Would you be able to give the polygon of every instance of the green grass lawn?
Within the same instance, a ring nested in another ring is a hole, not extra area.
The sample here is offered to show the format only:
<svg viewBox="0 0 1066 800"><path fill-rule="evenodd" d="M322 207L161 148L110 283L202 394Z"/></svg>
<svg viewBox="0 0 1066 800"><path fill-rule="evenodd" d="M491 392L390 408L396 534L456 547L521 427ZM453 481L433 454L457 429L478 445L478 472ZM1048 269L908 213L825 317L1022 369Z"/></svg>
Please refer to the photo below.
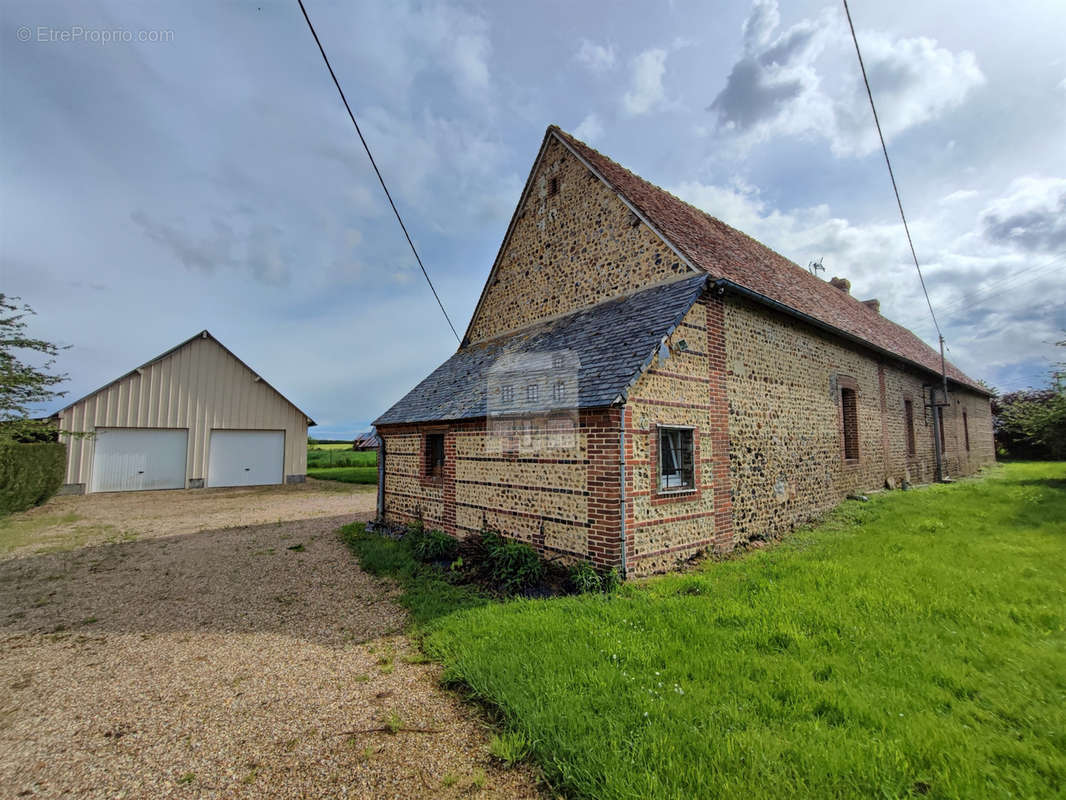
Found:
<svg viewBox="0 0 1066 800"><path fill-rule="evenodd" d="M315 445L308 448L307 455L307 465L309 469L317 469L335 467L376 467L377 461L377 451L353 451L350 446Z"/></svg>
<svg viewBox="0 0 1066 800"><path fill-rule="evenodd" d="M627 584L619 594L491 603L446 594L455 588L393 567L379 558L378 571L399 574L428 654L445 664L445 677L501 711L508 728L524 736L551 783L568 794L588 798L865 797L1007 798L1063 796L1066 769L1066 464L1017 463L998 468L988 478L873 496L868 503L848 502L816 529L798 532L777 546L681 574Z"/></svg>
<svg viewBox="0 0 1066 800"><path fill-rule="evenodd" d="M376 466L363 467L359 466L351 467L335 467L313 468L309 466L307 472L308 476L316 479L358 484L376 484L378 479L378 471Z"/></svg>

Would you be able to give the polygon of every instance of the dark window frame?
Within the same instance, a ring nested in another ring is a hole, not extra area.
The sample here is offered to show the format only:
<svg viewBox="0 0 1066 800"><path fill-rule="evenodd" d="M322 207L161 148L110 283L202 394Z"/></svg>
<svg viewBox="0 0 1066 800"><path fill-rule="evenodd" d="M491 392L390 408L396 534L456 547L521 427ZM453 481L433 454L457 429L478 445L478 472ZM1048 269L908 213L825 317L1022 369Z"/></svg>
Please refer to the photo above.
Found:
<svg viewBox="0 0 1066 800"><path fill-rule="evenodd" d="M442 481L446 462L445 447L445 431L431 431L425 433L423 437L423 478L433 481Z"/></svg>
<svg viewBox="0 0 1066 800"><path fill-rule="evenodd" d="M965 449L968 453L970 450L970 438L968 428L968 418L967 413L964 409L962 412L962 420L964 436L964 441Z"/></svg>
<svg viewBox="0 0 1066 800"><path fill-rule="evenodd" d="M841 441L841 453L844 464L850 466L858 465L861 460L859 406L859 390L857 382L848 376L837 376L838 419Z"/></svg>
<svg viewBox="0 0 1066 800"><path fill-rule="evenodd" d="M914 418L913 402L912 398L906 397L904 401L905 444L907 456L916 456L916 440Z"/></svg>

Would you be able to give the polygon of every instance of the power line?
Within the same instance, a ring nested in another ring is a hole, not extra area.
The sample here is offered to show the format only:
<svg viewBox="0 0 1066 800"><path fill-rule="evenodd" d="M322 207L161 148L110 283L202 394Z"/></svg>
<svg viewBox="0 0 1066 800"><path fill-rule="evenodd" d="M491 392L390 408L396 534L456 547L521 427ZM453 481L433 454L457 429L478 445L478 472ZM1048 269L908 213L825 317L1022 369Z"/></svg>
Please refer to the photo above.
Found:
<svg viewBox="0 0 1066 800"><path fill-rule="evenodd" d="M843 0L843 3L854 44L872 112L901 217L914 262L934 325L941 340L943 337L932 306L921 269L919 265L908 224L904 212L899 192L875 105L851 16L847 0Z"/></svg>
<svg viewBox="0 0 1066 800"><path fill-rule="evenodd" d="M1046 272L1050 269L1057 266L1066 256L1020 271L1017 274L985 286L969 297L963 296L941 309L949 315L965 307L978 307L1005 294L1037 282L1046 277ZM1032 272L1021 281L1016 278L1026 272Z"/></svg>
<svg viewBox="0 0 1066 800"><path fill-rule="evenodd" d="M1001 292L1012 290L1018 286L1027 284L1042 277L1045 272L1057 266L1066 258L1066 254L1043 263L1026 267L1006 275L1001 276L983 285L968 298L964 295L948 305L946 311L950 312L976 299L989 297ZM1023 276L1029 274L1024 281L1018 280ZM946 310L943 306L942 312Z"/></svg>
<svg viewBox="0 0 1066 800"><path fill-rule="evenodd" d="M461 340L454 327L419 255L384 180L333 69L305 8L302 0L298 0L299 6L331 76L373 168L404 234L412 252L443 314L457 341L461 344Z"/></svg>

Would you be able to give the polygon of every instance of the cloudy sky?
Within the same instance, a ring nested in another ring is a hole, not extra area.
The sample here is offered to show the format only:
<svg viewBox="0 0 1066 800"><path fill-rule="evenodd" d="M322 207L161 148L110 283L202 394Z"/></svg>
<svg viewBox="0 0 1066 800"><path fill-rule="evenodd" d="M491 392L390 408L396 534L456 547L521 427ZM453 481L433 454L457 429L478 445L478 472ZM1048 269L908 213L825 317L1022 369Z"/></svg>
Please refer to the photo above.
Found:
<svg viewBox="0 0 1066 800"><path fill-rule="evenodd" d="M321 438L359 431L455 350L455 342L402 239L295 2L3 2L0 35L2 103L0 290L34 306L33 333L72 346L59 360L74 398L206 328L318 421ZM412 3L402 0L341 3L307 0L308 9L427 266L459 331L465 328L547 124L558 124L634 170L805 265L820 258L827 273L851 278L855 295L882 299L882 311L933 343L935 336L906 245L841 7L826 2L673 2L650 14L647 3ZM1004 390L1042 383L1066 322L1066 10L1059 1L996 3L853 0L852 10L912 231L953 362Z"/></svg>

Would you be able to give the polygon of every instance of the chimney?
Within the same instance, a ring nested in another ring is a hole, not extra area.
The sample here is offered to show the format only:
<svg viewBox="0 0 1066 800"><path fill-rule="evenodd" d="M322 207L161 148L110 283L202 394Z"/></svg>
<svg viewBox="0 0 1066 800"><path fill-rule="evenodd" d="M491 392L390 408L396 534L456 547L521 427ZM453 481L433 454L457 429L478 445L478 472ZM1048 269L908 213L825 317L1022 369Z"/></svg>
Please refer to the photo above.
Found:
<svg viewBox="0 0 1066 800"><path fill-rule="evenodd" d="M834 287L842 291L846 294L850 294L850 282L848 279L836 277L835 276L828 282Z"/></svg>
<svg viewBox="0 0 1066 800"><path fill-rule="evenodd" d="M861 301L861 302L876 313L880 314L880 300L876 299L869 299Z"/></svg>

